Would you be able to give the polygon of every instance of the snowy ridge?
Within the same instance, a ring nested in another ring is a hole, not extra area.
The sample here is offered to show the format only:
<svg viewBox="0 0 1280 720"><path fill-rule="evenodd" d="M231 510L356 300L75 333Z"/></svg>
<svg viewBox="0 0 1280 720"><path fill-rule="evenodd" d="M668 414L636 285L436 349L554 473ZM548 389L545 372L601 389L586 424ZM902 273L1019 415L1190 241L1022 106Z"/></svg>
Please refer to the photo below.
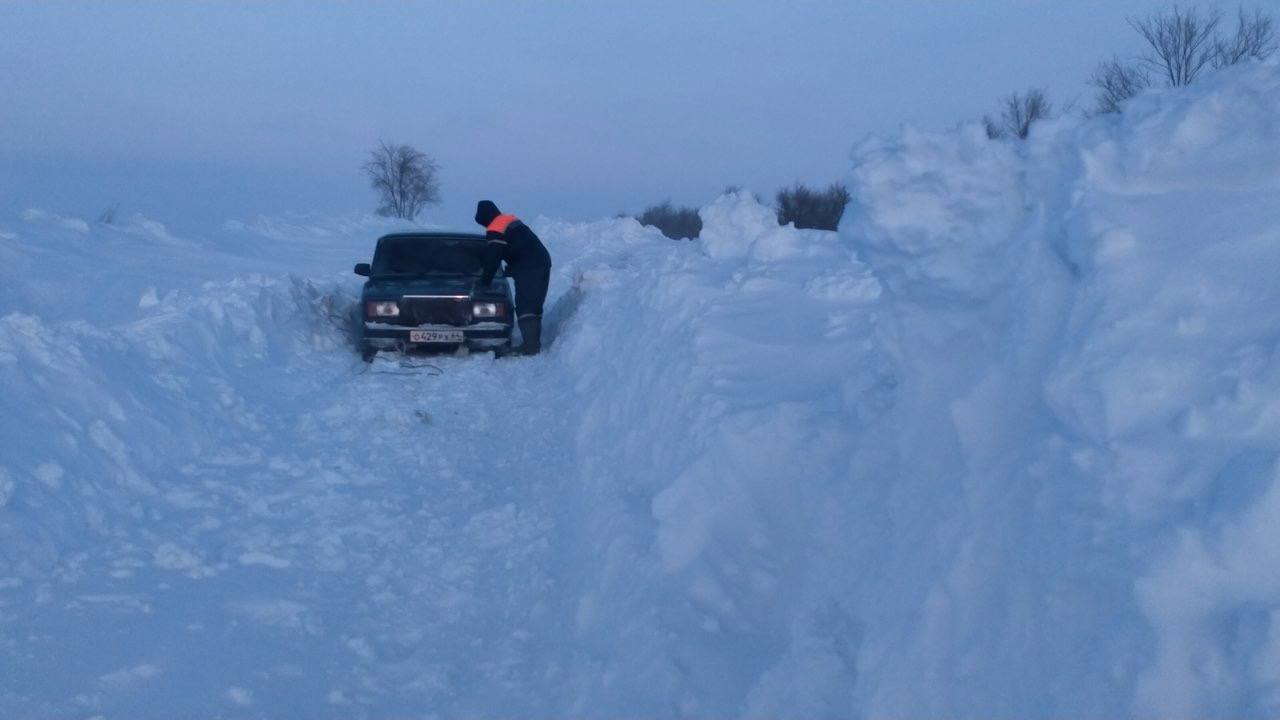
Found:
<svg viewBox="0 0 1280 720"><path fill-rule="evenodd" d="M829 598L806 587L841 562L821 548L845 509L839 498L854 490L831 474L848 463L850 426L863 404L874 403L865 378L845 378L849 366L876 367L867 311L879 288L831 233L747 226L736 248L705 249L733 259L717 263L696 246L654 247L584 276L586 300L556 351L571 370L581 397L576 456L581 462L575 511L586 515L584 557L576 565L589 569L576 617L576 631L593 650L574 712L711 715L725 708L764 714L805 707L820 713L832 699L848 710L854 659L846 653L847 637L826 637ZM722 198L704 211L704 231L714 233L764 215L748 194ZM822 654L781 660L792 642L817 644ZM795 686L796 676L818 671L823 674L802 679L835 697L811 696Z"/></svg>
<svg viewBox="0 0 1280 720"><path fill-rule="evenodd" d="M1265 572L1280 538L1261 521L1275 507L1276 435L1267 431L1276 412L1277 287L1271 275L1280 264L1280 203L1276 203L1280 162L1280 74L1274 65L1224 72L1196 88L1141 96L1118 117L1045 126L1020 151L983 141L974 130L864 145L849 180L855 200L840 230L886 285L885 340L897 356L898 400L884 421L894 427L894 454L869 475L889 478L885 516L892 528L873 595L853 613L880 631L868 639L866 696L871 714L984 714L997 707L1012 715L1271 716L1277 712L1280 638L1273 573Z"/></svg>
<svg viewBox="0 0 1280 720"><path fill-rule="evenodd" d="M15 518L18 530L1 551L13 565L33 575L48 569L49 554L36 552L33 546L51 549L78 544L78 528L86 527L108 536L124 538L148 527L139 521L160 511L150 503L158 496L174 498L186 492L171 474L181 471L170 464L181 458L224 453L229 430L253 430L258 424L244 397L264 363L348 347L347 295L340 310L314 283L293 280L281 283L258 278L210 285L196 298L174 297L148 309L146 318L107 329L80 321L50 325L31 315L13 312L0 320L0 359L6 379L6 396L13 407L37 410L6 418L6 434L15 440L6 460L47 457L38 476L43 482L30 484L21 500L46 510L42 514Z"/></svg>
<svg viewBox="0 0 1280 720"><path fill-rule="evenodd" d="M1280 69L1270 66L1234 69L1183 91L1143 95L1122 116L1042 125L1025 145L989 142L976 127L869 140L855 151L848 184L854 198L837 233L779 228L747 192L724 196L702 209L702 240L674 243L631 220L531 222L556 256L546 354L535 359L381 358L366 369L350 346L351 312L359 284L346 270L389 225L372 218L281 218L229 224L207 238L177 238L142 217L112 228L35 210L0 228L0 387L8 409L0 423L0 716L416 717L470 715L849 717L1273 716L1280 710L1280 587L1276 587L1280 394L1274 309L1280 307Z"/></svg>

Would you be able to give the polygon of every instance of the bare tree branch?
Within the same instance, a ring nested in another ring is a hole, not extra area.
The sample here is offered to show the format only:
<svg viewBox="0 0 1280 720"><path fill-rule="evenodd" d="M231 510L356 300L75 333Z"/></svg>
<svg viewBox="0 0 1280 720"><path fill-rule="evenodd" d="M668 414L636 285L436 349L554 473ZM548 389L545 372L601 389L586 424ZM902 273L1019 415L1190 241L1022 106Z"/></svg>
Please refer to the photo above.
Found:
<svg viewBox="0 0 1280 720"><path fill-rule="evenodd" d="M1242 6L1237 11L1237 25L1235 35L1229 38L1219 38L1215 43L1213 65L1217 68L1235 65L1246 61L1265 60L1277 50L1273 19L1256 7L1252 14L1247 14Z"/></svg>
<svg viewBox="0 0 1280 720"><path fill-rule="evenodd" d="M1193 82L1205 68L1211 66L1217 53L1217 29L1222 17L1219 10L1211 10L1202 16L1199 10L1193 8L1185 11L1176 5L1143 18L1129 18L1128 22L1143 38L1149 47L1149 52L1141 58L1147 67L1161 75L1169 86L1184 86Z"/></svg>
<svg viewBox="0 0 1280 720"><path fill-rule="evenodd" d="M369 160L363 167L369 176L372 188L378 192L380 204L377 211L381 215L413 220L425 206L439 202L438 164L433 158L407 145L400 145L379 141L378 147L371 151Z"/></svg>
<svg viewBox="0 0 1280 720"><path fill-rule="evenodd" d="M1032 88L1024 94L1014 93L1002 99L1000 118L998 122L985 115L983 121L987 136L992 139L1001 139L1007 137L1016 137L1024 140L1029 134L1031 126L1035 123L1052 117L1052 107L1043 90Z"/></svg>
<svg viewBox="0 0 1280 720"><path fill-rule="evenodd" d="M97 221L100 224L111 225L115 224L117 215L119 210L119 203L115 203L103 210L98 216Z"/></svg>
<svg viewBox="0 0 1280 720"><path fill-rule="evenodd" d="M999 123L995 121L989 116L984 116L982 120L985 132L988 138L994 140L1006 138L1006 133Z"/></svg>
<svg viewBox="0 0 1280 720"><path fill-rule="evenodd" d="M1101 63L1095 70L1089 81L1098 91L1095 98L1095 106L1091 114L1102 114L1119 112L1122 103L1150 86L1150 75L1143 67L1123 62L1117 56L1109 61Z"/></svg>

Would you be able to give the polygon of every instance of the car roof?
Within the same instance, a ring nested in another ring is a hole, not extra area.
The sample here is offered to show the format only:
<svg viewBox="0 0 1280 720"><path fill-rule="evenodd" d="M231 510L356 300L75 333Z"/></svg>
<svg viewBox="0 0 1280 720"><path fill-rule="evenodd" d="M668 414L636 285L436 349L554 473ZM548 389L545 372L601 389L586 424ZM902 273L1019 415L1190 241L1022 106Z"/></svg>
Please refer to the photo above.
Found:
<svg viewBox="0 0 1280 720"><path fill-rule="evenodd" d="M378 243L388 240L435 240L439 239L460 240L477 240L481 241L485 240L485 235L476 233L441 231L418 231L416 232L397 232L384 235L378 239Z"/></svg>

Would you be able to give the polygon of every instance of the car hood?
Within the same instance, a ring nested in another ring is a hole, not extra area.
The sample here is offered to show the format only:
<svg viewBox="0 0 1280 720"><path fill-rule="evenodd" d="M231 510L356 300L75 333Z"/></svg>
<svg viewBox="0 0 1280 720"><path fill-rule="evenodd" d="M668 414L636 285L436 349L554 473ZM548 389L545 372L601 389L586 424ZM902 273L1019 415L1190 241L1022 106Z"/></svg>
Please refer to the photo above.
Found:
<svg viewBox="0 0 1280 720"><path fill-rule="evenodd" d="M501 291L494 288L496 281L487 288L477 288L478 279L471 277L441 275L443 276L423 276L372 278L365 285L364 292L365 296L396 298L405 295L456 295L471 296L474 289L479 291L475 294L489 294Z"/></svg>

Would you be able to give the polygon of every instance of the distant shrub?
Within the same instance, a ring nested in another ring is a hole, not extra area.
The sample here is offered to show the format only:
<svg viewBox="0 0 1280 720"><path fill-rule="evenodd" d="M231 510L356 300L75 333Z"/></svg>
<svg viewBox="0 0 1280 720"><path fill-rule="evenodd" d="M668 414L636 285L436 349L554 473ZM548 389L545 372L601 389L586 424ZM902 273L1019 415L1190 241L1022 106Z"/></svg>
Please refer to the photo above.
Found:
<svg viewBox="0 0 1280 720"><path fill-rule="evenodd" d="M779 224L795 223L795 228L829 230L836 230L845 208L851 197L845 186L839 183L834 183L824 190L815 190L797 182L792 187L779 190L776 196L776 209Z"/></svg>
<svg viewBox="0 0 1280 720"><path fill-rule="evenodd" d="M110 225L114 225L116 220L119 209L119 202L105 208L98 216L97 219L98 224Z"/></svg>
<svg viewBox="0 0 1280 720"><path fill-rule="evenodd" d="M1052 107L1044 91L1034 88L1029 90L1024 94L1014 93L1001 100L1001 114L999 120L992 120L989 116L983 119L987 136L992 139L999 139L1007 137L1027 138L1033 123L1052 118Z"/></svg>
<svg viewBox="0 0 1280 720"><path fill-rule="evenodd" d="M697 210L689 207L674 207L669 200L659 204L647 207L637 220L643 225L656 227L667 237L673 239L691 239L699 237L702 227L702 222Z"/></svg>

